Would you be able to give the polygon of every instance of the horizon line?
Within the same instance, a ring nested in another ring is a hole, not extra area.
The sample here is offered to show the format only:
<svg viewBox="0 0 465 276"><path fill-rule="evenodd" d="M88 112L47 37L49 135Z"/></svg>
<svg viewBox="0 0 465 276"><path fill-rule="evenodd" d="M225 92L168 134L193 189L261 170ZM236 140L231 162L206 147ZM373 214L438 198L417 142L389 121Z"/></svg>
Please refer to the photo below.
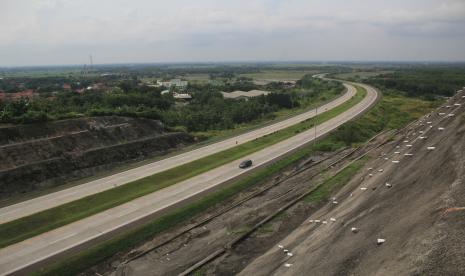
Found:
<svg viewBox="0 0 465 276"><path fill-rule="evenodd" d="M182 61L138 62L96 63L92 64L92 67L117 66L121 66L154 65L182 65L205 64L265 64L290 64L294 63L301 64L319 64L317 65L326 64L423 64L427 63L434 64L458 64L465 63L465 60L449 61L451 60L299 60L289 60L285 61L269 60L264 60L256 61L252 60L230 61L224 60L226 61ZM67 67L77 67L90 66L90 64L81 64L72 63L68 64L52 64L30 65L4 65L0 66L0 69L29 68L31 69L36 68Z"/></svg>

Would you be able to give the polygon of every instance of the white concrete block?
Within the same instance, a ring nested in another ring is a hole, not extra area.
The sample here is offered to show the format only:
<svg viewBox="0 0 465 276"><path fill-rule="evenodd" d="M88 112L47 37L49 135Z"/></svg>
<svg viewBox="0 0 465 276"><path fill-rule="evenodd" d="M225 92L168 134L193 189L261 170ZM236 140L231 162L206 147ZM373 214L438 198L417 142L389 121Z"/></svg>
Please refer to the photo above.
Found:
<svg viewBox="0 0 465 276"><path fill-rule="evenodd" d="M378 238L377 241L378 246L379 245L383 244L386 240L384 239Z"/></svg>

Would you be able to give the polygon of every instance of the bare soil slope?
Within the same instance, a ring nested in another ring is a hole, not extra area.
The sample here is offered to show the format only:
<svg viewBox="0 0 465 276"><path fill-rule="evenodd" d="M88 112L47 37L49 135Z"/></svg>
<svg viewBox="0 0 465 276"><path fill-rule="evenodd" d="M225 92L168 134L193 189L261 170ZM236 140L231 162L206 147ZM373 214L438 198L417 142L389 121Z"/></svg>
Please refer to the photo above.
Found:
<svg viewBox="0 0 465 276"><path fill-rule="evenodd" d="M65 120L48 123L2 127L0 131L0 200L15 194L28 192L44 187L61 185L69 180L91 175L99 171L110 168L122 163L165 152L172 148L192 142L192 137L184 133L174 133L166 132L163 126L159 121L111 116Z"/></svg>
<svg viewBox="0 0 465 276"><path fill-rule="evenodd" d="M371 161L342 189L334 195L338 205L331 201L309 216L300 226L265 253L252 261L241 271L242 275L465 275L465 99L462 94L454 97L444 106L413 124L405 131L390 142L376 151ZM384 243L378 244L378 239L383 239ZM358 230L352 231L353 226Z"/></svg>

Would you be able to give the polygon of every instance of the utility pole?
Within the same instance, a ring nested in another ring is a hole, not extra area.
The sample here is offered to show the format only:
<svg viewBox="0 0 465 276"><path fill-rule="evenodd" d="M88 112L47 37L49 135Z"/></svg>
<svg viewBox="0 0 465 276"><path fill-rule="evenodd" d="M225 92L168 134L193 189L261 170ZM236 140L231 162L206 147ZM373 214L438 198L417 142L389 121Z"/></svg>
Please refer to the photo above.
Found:
<svg viewBox="0 0 465 276"><path fill-rule="evenodd" d="M92 54L89 55L90 61L90 68L92 71L93 67L93 61Z"/></svg>
<svg viewBox="0 0 465 276"><path fill-rule="evenodd" d="M85 77L87 77L87 73L89 73L87 71L88 69L86 64L83 65L82 75Z"/></svg>
<svg viewBox="0 0 465 276"><path fill-rule="evenodd" d="M314 147L315 149L317 134L317 119L318 111L318 107L316 107L315 112L314 128Z"/></svg>

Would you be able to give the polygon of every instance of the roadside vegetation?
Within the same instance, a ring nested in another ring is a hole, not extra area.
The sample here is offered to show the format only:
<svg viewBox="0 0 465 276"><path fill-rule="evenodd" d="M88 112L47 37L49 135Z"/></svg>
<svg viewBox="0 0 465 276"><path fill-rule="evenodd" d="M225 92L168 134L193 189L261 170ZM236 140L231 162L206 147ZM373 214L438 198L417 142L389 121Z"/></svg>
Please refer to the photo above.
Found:
<svg viewBox="0 0 465 276"><path fill-rule="evenodd" d="M365 82L381 89L386 94L400 94L409 97L415 97L430 100L434 100L443 97L447 97L451 96L465 85L465 66L459 64L455 66L445 65L420 65L386 68L377 68L369 69L369 68L353 70L351 73L337 74L334 76L348 80Z"/></svg>
<svg viewBox="0 0 465 276"><path fill-rule="evenodd" d="M322 123L340 114L360 102L366 96L366 91L358 86L356 95L344 103L311 119L289 127L271 134L218 153L200 159L148 177L93 195L10 222L0 225L0 248L51 230L108 209L192 177L262 149L291 137L296 134L311 128L317 123Z"/></svg>
<svg viewBox="0 0 465 276"><path fill-rule="evenodd" d="M370 83L378 87L384 88L391 92L397 92L410 97L419 97L425 99L432 100L442 96L450 97L465 84L465 68L453 68L437 68L429 69L407 70L402 70L387 74L380 75L369 80Z"/></svg>
<svg viewBox="0 0 465 276"><path fill-rule="evenodd" d="M111 240L84 251L73 257L51 266L37 273L37 275L71 275L76 274L111 257L117 252L127 251L155 235L171 228L219 204L224 200L248 188L269 178L300 160L306 158L319 151L332 151L347 146L355 146L366 141L380 131L390 129L403 127L411 121L432 110L439 103L412 98L408 98L402 95L386 95L379 101L375 107L357 119L342 126L315 144L309 145L269 166L261 168L251 174L220 190L198 201L176 210L156 220L129 233L118 236ZM363 165L366 160L363 159L352 164L335 176L326 181L313 193L306 197L305 201L314 203L327 198L332 191L341 187L351 179Z"/></svg>
<svg viewBox="0 0 465 276"><path fill-rule="evenodd" d="M272 83L262 86L255 85L251 79L242 77L231 81L223 82L219 85L205 84L190 84L183 93L189 92L193 99L187 102L178 103L172 93L162 94L163 87L152 87L142 84L138 79L124 80L110 78L94 79L99 85L89 90L85 87L91 83L88 79L82 83L76 79L67 79L63 77L47 78L43 79L37 78L0 80L0 91L18 92L18 82L28 84L22 88L36 91L33 97L22 97L15 100L0 100L0 122L7 123L34 123L86 116L106 116L111 115L146 118L160 120L169 128L191 132L218 131L232 129L242 125L260 121L270 120L276 117L275 113L282 110L293 110L306 107L310 104L330 98L342 93L343 89L342 85L336 82L314 79L307 75L295 87L285 87L279 83ZM224 99L220 91L248 90L261 89L272 92L270 94L248 99ZM67 85L67 89L62 88Z"/></svg>
<svg viewBox="0 0 465 276"><path fill-rule="evenodd" d="M343 146L356 146L364 142L378 133L384 130L391 129L399 129L440 105L442 101L438 100L434 101L429 101L416 98L406 97L400 94L382 94L382 98L377 105L368 112L358 119L347 123L338 128L329 138L321 142L320 146L322 150L331 151L337 149Z"/></svg>

